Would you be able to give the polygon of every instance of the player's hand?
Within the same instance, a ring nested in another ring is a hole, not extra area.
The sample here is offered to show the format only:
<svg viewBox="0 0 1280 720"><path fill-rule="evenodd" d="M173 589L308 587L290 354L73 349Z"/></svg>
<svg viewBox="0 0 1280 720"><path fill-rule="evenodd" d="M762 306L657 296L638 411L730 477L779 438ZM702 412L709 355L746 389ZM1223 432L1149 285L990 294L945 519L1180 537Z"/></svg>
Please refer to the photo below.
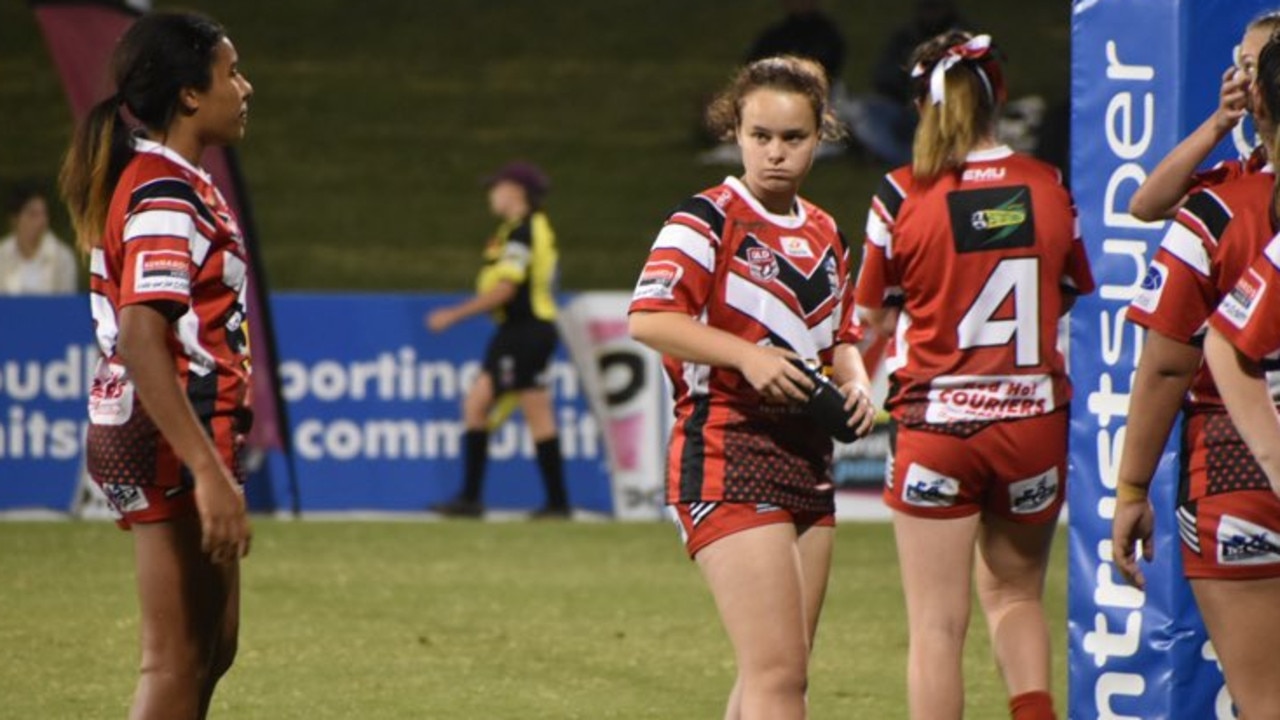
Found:
<svg viewBox="0 0 1280 720"><path fill-rule="evenodd" d="M435 310L428 314L426 321L426 325L431 332L438 333L442 332L446 330L457 322L457 318L451 308L443 308Z"/></svg>
<svg viewBox="0 0 1280 720"><path fill-rule="evenodd" d="M237 484L225 467L219 462L212 470L195 473L195 500L201 524L202 538L202 549L214 563L221 564L232 562L249 555L252 533L246 510L245 500Z"/></svg>
<svg viewBox="0 0 1280 720"><path fill-rule="evenodd" d="M1213 116L1215 129L1222 135L1229 133L1240 121L1248 111L1248 90L1252 80L1245 71L1232 65L1224 73L1220 90L1220 103Z"/></svg>
<svg viewBox="0 0 1280 720"><path fill-rule="evenodd" d="M849 426L854 428L859 438L864 437L871 431L875 424L876 410L868 389L856 382L850 381L839 388L846 397L845 410L850 413Z"/></svg>
<svg viewBox="0 0 1280 720"><path fill-rule="evenodd" d="M740 362L738 368L752 386L756 390L770 403L781 404L803 403L807 401L813 388L812 381L799 369L792 365L791 359L799 359L795 353L781 348L766 346L755 346L753 350L746 352Z"/></svg>
<svg viewBox="0 0 1280 720"><path fill-rule="evenodd" d="M1154 558L1154 544L1152 540L1154 525L1154 514L1150 501L1145 499L1138 501L1117 501L1112 529L1113 560L1117 569L1126 581L1141 589L1145 589L1145 578L1137 562L1136 546L1138 542L1142 542L1142 556L1144 561L1150 563Z"/></svg>

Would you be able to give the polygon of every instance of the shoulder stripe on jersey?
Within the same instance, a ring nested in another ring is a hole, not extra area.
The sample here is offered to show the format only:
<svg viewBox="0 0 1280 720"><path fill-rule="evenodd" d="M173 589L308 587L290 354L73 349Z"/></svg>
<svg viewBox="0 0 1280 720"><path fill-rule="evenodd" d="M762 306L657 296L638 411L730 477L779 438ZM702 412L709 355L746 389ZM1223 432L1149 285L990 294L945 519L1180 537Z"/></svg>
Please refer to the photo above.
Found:
<svg viewBox="0 0 1280 720"><path fill-rule="evenodd" d="M1188 198L1182 209L1182 213L1189 215L1207 231L1212 241L1217 242L1222 236L1232 218L1232 214L1229 208L1210 190L1204 190L1193 194Z"/></svg>
<svg viewBox="0 0 1280 720"><path fill-rule="evenodd" d="M1280 235L1276 235L1267 245L1264 250L1264 254L1277 269L1280 269Z"/></svg>
<svg viewBox="0 0 1280 720"><path fill-rule="evenodd" d="M906 195L889 174L885 175L882 180L875 194L875 198L880 202L891 220L896 219Z"/></svg>
<svg viewBox="0 0 1280 720"><path fill-rule="evenodd" d="M1162 248L1202 275L1209 276L1211 271L1211 263L1203 241L1198 235L1181 223L1173 222L1161 243Z"/></svg>
<svg viewBox="0 0 1280 720"><path fill-rule="evenodd" d="M702 396L694 399L692 410L683 427L684 442L680 460L680 499L690 501L701 498L705 481L706 441L704 434L710 411L710 396Z"/></svg>
<svg viewBox="0 0 1280 720"><path fill-rule="evenodd" d="M683 201L672 214L672 220L679 216L685 216L693 219L699 224L705 226L712 237L718 242L723 236L725 218L721 209L705 196L696 196Z"/></svg>
<svg viewBox="0 0 1280 720"><path fill-rule="evenodd" d="M892 255L890 248L892 232L881 215L874 206L868 213L865 232L867 241L873 245L884 250L888 256Z"/></svg>
<svg viewBox="0 0 1280 720"><path fill-rule="evenodd" d="M670 224L662 228L653 244L653 249L672 249L681 253L710 273L714 271L715 254L710 239L704 235L682 224Z"/></svg>
<svg viewBox="0 0 1280 720"><path fill-rule="evenodd" d="M216 219L213 214L195 192L191 185L185 181L175 178L161 178L147 183L135 189L130 198L128 211L132 213L138 205L146 200L159 199L171 199L183 202L191 205L201 218L211 225L216 226Z"/></svg>

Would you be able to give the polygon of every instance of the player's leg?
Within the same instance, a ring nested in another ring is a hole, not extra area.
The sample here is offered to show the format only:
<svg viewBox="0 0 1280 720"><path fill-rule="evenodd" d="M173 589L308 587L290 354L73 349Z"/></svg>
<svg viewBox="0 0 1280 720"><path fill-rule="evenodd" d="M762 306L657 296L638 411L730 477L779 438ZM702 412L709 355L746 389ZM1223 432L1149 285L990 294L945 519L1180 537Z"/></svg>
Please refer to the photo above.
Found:
<svg viewBox="0 0 1280 720"><path fill-rule="evenodd" d="M488 458L488 417L496 397L495 383L492 374L488 369L489 358L486 358L486 369L478 373L467 390L462 402L462 415L464 430L462 441L463 467L463 489L453 500L430 506L430 510L449 516L476 517L482 513L483 482Z"/></svg>
<svg viewBox="0 0 1280 720"><path fill-rule="evenodd" d="M797 540L802 576L803 602L805 614L808 647L811 654L815 642L817 628L828 584L835 533L834 524L825 525L807 525L800 528ZM732 691L725 716L726 720L737 720L740 716L742 684L739 678Z"/></svg>
<svg viewBox="0 0 1280 720"><path fill-rule="evenodd" d="M962 653L970 615L970 581L979 515L973 514L956 518L935 518L917 517L895 509L893 522L907 610L909 635L908 662L908 689L910 717L914 720L959 720L963 715L964 697Z"/></svg>
<svg viewBox="0 0 1280 720"><path fill-rule="evenodd" d="M240 615L240 565L237 561L225 565L208 567L208 571L202 574L206 587L203 591L210 600L208 606L210 611L206 623L212 648L208 658L209 669L202 691L200 714L201 720L207 717L210 703L218 682L230 669L237 653Z"/></svg>
<svg viewBox="0 0 1280 720"><path fill-rule="evenodd" d="M1050 720L1054 717L1050 686L1050 639L1042 599L1052 540L1056 527L1056 520L1033 524L1016 523L992 513L984 517L979 536L975 577L978 594L986 619L996 660L1011 700L1014 720Z"/></svg>
<svg viewBox="0 0 1280 720"><path fill-rule="evenodd" d="M1227 685L1242 720L1280 718L1280 673L1274 660L1275 648L1280 646L1280 615L1275 611L1280 605L1280 578L1236 580L1192 578L1191 585L1226 679Z"/></svg>
<svg viewBox="0 0 1280 720"><path fill-rule="evenodd" d="M546 505L540 513L547 515L555 514L562 515L568 513L569 507L563 471L563 460L555 417L551 391L545 387L534 387L519 392L520 407L527 423L535 446L536 459L546 492Z"/></svg>
<svg viewBox="0 0 1280 720"><path fill-rule="evenodd" d="M205 594L210 563L200 548L201 535L198 516L191 514L166 521L133 525L133 531L140 612L141 668L130 720L195 720L201 716L202 697L209 679L212 634L209 620L211 603Z"/></svg>
<svg viewBox="0 0 1280 720"><path fill-rule="evenodd" d="M699 551L696 559L713 594L722 621L733 645L738 668L737 693L740 720L799 720L805 717L808 647L801 563L794 526L789 523L777 523L748 529L723 537Z"/></svg>

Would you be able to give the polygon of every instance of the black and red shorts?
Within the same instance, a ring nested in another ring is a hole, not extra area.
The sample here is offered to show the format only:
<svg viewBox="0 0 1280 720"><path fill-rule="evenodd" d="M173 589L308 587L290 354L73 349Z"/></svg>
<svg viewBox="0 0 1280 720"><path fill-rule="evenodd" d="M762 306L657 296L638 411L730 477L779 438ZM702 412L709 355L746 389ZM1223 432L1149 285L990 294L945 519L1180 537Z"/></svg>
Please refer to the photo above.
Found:
<svg viewBox="0 0 1280 720"><path fill-rule="evenodd" d="M767 525L788 523L794 525L798 535L811 527L833 527L835 523L835 512L819 512L792 510L766 503L722 502L696 502L692 503L680 503L670 506L690 558L694 558L699 551L720 539L739 532Z"/></svg>
<svg viewBox="0 0 1280 720"><path fill-rule="evenodd" d="M1065 498L1068 416L1065 411L1027 418L991 422L971 433L957 434L895 423L891 430L891 452L886 466L885 502L891 509L916 517L943 519L963 517L989 511L1016 523L1037 524L1055 521Z"/></svg>

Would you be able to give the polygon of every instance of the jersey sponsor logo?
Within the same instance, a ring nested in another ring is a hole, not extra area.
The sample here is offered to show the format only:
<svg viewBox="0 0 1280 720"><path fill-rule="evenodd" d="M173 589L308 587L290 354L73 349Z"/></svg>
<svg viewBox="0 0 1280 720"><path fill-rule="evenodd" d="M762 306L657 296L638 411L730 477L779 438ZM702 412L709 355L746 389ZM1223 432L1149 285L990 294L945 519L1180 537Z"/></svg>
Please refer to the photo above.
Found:
<svg viewBox="0 0 1280 720"><path fill-rule="evenodd" d="M756 280L762 282L768 282L776 278L780 271L777 259L773 251L766 246L747 247L747 258L750 274Z"/></svg>
<svg viewBox="0 0 1280 720"><path fill-rule="evenodd" d="M950 507L955 505L959 495L960 487L959 481L913 462L908 468L903 483L902 499L908 504L920 507Z"/></svg>
<svg viewBox="0 0 1280 720"><path fill-rule="evenodd" d="M108 499L112 507L120 514L130 513L143 511L149 508L149 503L142 488L134 485L130 485L110 483L104 483L101 487L104 494Z"/></svg>
<svg viewBox="0 0 1280 720"><path fill-rule="evenodd" d="M964 171L962 178L962 182L989 182L1000 181L1004 179L1006 175L1006 168L1002 167L995 167L993 168L971 168Z"/></svg>
<svg viewBox="0 0 1280 720"><path fill-rule="evenodd" d="M1052 468L1042 474L1010 484L1008 488L1011 511L1015 514L1034 514L1049 508L1058 496L1059 489L1058 468Z"/></svg>
<svg viewBox="0 0 1280 720"><path fill-rule="evenodd" d="M1055 410L1052 379L1046 375L1018 375L1014 376L940 376L932 381L928 396L928 404L925 416L927 422L937 424L1022 418L1042 415Z"/></svg>
<svg viewBox="0 0 1280 720"><path fill-rule="evenodd" d="M1221 316L1237 328L1244 328L1258 306L1266 288L1264 281L1251 267L1238 280L1235 286L1223 299L1218 311Z"/></svg>
<svg viewBox="0 0 1280 720"><path fill-rule="evenodd" d="M1154 313L1158 305L1169 274L1168 267L1159 261L1153 260L1150 264L1142 282L1140 292L1131 303L1134 307L1146 313Z"/></svg>
<svg viewBox="0 0 1280 720"><path fill-rule="evenodd" d="M1223 514L1219 521L1217 532L1218 560L1219 564L1251 565L1280 563L1280 535L1269 529L1234 516Z"/></svg>
<svg viewBox="0 0 1280 720"><path fill-rule="evenodd" d="M1029 188L1024 185L1007 187L953 191L948 194L947 199L956 252L961 253L1003 249L1031 247L1035 243L1034 222Z"/></svg>
<svg viewBox="0 0 1280 720"><path fill-rule="evenodd" d="M790 236L782 236L780 240L784 252L787 256L803 258L814 258L814 253L809 243L804 237Z"/></svg>
<svg viewBox="0 0 1280 720"><path fill-rule="evenodd" d="M190 272L188 256L180 252L159 250L140 252L137 262L137 273L135 281L135 292L140 293L156 292L190 294Z"/></svg>
<svg viewBox="0 0 1280 720"><path fill-rule="evenodd" d="M670 261L651 261L644 266L634 293L634 299L647 299L670 300L674 298L674 289L678 285L683 274L683 268L677 263Z"/></svg>

